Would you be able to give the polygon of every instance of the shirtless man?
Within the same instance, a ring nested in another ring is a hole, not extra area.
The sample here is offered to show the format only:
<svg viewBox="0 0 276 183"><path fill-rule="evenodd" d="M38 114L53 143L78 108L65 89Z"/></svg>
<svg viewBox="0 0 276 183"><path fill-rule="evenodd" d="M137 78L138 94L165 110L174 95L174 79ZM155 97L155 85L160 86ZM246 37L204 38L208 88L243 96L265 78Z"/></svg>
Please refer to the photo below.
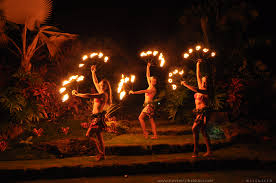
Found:
<svg viewBox="0 0 276 183"><path fill-rule="evenodd" d="M105 148L103 136L103 131L106 130L106 125L104 120L105 118L105 113L104 109L108 107L108 106L112 104L112 93L110 85L108 81L104 79L100 82L98 82L96 75L96 66L94 65L92 66L91 67L92 77L93 81L98 93L92 94L88 93L84 94L79 93L75 90L72 91L72 95L73 95L84 98L93 98L94 100L92 113L90 125L87 131L86 136L90 138L92 141L91 133L93 132L95 133L98 140L98 143L96 143L99 153L96 158L98 159L96 160L104 160L105 158Z"/></svg>
<svg viewBox="0 0 276 183"><path fill-rule="evenodd" d="M199 130L200 130L202 134L207 148L207 152L203 155L206 156L210 156L211 154L211 147L210 149L211 144L210 139L206 131L206 127L208 120L208 102L207 81L207 77L202 77L201 79L200 69L200 65L202 62L202 59L198 59L196 72L197 76L198 88L188 85L185 81L181 81L181 85L183 85L189 89L197 93L194 94L196 108L194 111L197 115L192 128L194 141L194 152L192 157L198 157L198 148L199 134Z"/></svg>
<svg viewBox="0 0 276 183"><path fill-rule="evenodd" d="M151 124L153 135L152 139L157 139L156 125L154 119L154 106L153 102L154 96L155 96L157 91L155 87L155 86L157 82L156 78L152 76L151 78L150 73L150 68L151 64L149 62L147 65L147 69L146 73L147 81L149 86L146 90L134 91L130 91L129 94L141 94L145 93L145 96L144 107L138 119L143 130L144 137L147 139L148 137L148 132L146 131L145 122L144 118L147 116L148 117Z"/></svg>

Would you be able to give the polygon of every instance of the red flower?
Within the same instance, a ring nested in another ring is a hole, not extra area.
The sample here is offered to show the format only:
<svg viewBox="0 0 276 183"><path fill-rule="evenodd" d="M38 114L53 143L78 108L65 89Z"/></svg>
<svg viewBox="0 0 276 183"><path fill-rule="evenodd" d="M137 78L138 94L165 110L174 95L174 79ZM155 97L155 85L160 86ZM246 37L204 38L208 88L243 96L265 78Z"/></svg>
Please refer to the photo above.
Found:
<svg viewBox="0 0 276 183"><path fill-rule="evenodd" d="M43 131L43 129L41 127L38 131L35 127L33 130L33 131L37 136L41 136Z"/></svg>
<svg viewBox="0 0 276 183"><path fill-rule="evenodd" d="M65 135L67 135L69 130L69 127L61 127L62 131Z"/></svg>
<svg viewBox="0 0 276 183"><path fill-rule="evenodd" d="M2 151L2 152L6 150L7 146L7 142L5 141L0 141L0 151Z"/></svg>
<svg viewBox="0 0 276 183"><path fill-rule="evenodd" d="M80 124L82 128L88 128L89 127L89 123L84 123L86 122Z"/></svg>

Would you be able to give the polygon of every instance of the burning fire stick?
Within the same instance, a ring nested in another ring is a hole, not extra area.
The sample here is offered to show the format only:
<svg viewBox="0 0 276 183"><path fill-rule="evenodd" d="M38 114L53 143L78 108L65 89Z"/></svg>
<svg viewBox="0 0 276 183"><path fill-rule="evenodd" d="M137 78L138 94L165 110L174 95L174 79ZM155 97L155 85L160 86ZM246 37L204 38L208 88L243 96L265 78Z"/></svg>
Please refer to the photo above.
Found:
<svg viewBox="0 0 276 183"><path fill-rule="evenodd" d="M125 92L130 90L129 84L131 83L131 87L133 91L133 85L135 81L135 75L130 75L130 77L126 76L123 73L121 76L120 82L118 84L117 92L118 92L120 100L122 100L126 95L127 93Z"/></svg>
<svg viewBox="0 0 276 183"><path fill-rule="evenodd" d="M210 60L208 59L213 58L216 56L216 52L212 51L211 52L209 48L202 48L202 46L200 45L196 45L194 50L191 48L188 49L188 52L185 52L183 55L184 59L189 59L195 61L196 63L198 59Z"/></svg>
<svg viewBox="0 0 276 183"><path fill-rule="evenodd" d="M102 52L94 52L87 55L82 56L82 61L79 65L78 63L78 68L82 69L87 63L88 59L97 58L101 59L104 63L107 63L109 59L109 57L104 55ZM85 77L82 75L76 74L78 75L74 75L70 76L68 80L64 80L62 83L62 87L59 89L59 93L62 94L69 89L66 87L70 86L75 80L78 83L84 80ZM69 94L67 93L62 96L62 101L64 102L68 100L69 98Z"/></svg>
<svg viewBox="0 0 276 183"><path fill-rule="evenodd" d="M146 60L146 62L150 62L152 63L157 60L154 58L158 58L159 59L156 59L160 61L159 66L162 67L163 67L165 63L165 59L163 55L163 53L159 53L158 51L152 51L148 50L150 51L142 51L140 54L140 56Z"/></svg>
<svg viewBox="0 0 276 183"><path fill-rule="evenodd" d="M171 85L173 90L176 90L177 88L177 84L175 83L179 83L183 78L184 70L180 68L176 68L176 69L169 73L169 76L168 83L172 84Z"/></svg>

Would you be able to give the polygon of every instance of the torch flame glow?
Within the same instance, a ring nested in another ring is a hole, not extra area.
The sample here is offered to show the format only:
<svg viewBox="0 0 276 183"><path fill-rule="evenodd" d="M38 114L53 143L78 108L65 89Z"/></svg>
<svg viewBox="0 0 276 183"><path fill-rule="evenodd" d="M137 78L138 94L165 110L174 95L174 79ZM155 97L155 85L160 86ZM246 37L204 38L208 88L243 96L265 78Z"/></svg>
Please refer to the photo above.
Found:
<svg viewBox="0 0 276 183"><path fill-rule="evenodd" d="M144 52L143 52L139 55L142 57L148 55Z"/></svg>
<svg viewBox="0 0 276 183"><path fill-rule="evenodd" d="M72 81L73 79L77 79L78 75L73 75L75 76L71 76L69 79L69 81Z"/></svg>
<svg viewBox="0 0 276 183"><path fill-rule="evenodd" d="M165 61L163 57L161 60L160 67L163 67L165 63Z"/></svg>
<svg viewBox="0 0 276 183"><path fill-rule="evenodd" d="M148 56L150 54L152 54L152 51L147 51Z"/></svg>
<svg viewBox="0 0 276 183"><path fill-rule="evenodd" d="M185 53L184 54L184 58L188 58L189 56L189 54Z"/></svg>
<svg viewBox="0 0 276 183"><path fill-rule="evenodd" d="M69 99L69 95L67 94L65 94L62 99L62 102L64 102Z"/></svg>
<svg viewBox="0 0 276 183"><path fill-rule="evenodd" d="M173 73L173 74L177 74L178 72L178 70L176 68Z"/></svg>
<svg viewBox="0 0 276 183"><path fill-rule="evenodd" d="M65 87L61 87L63 88L60 88L59 92L62 93L67 89Z"/></svg>
<svg viewBox="0 0 276 183"><path fill-rule="evenodd" d="M109 58L106 56L105 55L104 62L107 62Z"/></svg>
<svg viewBox="0 0 276 183"><path fill-rule="evenodd" d="M178 73L181 75L183 75L184 74L184 70L182 70Z"/></svg>
<svg viewBox="0 0 276 183"><path fill-rule="evenodd" d="M98 55L99 58L103 57L103 53L100 52Z"/></svg>
<svg viewBox="0 0 276 183"><path fill-rule="evenodd" d="M158 51L154 51L153 54L155 57L158 53Z"/></svg>
<svg viewBox="0 0 276 183"><path fill-rule="evenodd" d="M190 54L191 53L193 52L193 49L190 49L188 50Z"/></svg>
<svg viewBox="0 0 276 183"><path fill-rule="evenodd" d="M64 86L70 83L70 82L66 80L62 82L64 83L62 85Z"/></svg>
<svg viewBox="0 0 276 183"><path fill-rule="evenodd" d="M217 54L214 52L212 52L211 55L213 57Z"/></svg>
<svg viewBox="0 0 276 183"><path fill-rule="evenodd" d="M89 56L85 55L82 57L83 61L87 59L88 57Z"/></svg>
<svg viewBox="0 0 276 183"><path fill-rule="evenodd" d="M174 83L172 86L173 90L176 90L177 87Z"/></svg>
<svg viewBox="0 0 276 183"><path fill-rule="evenodd" d="M123 90L120 94L120 100L122 100L126 94L125 90L124 92Z"/></svg>
<svg viewBox="0 0 276 183"><path fill-rule="evenodd" d="M124 79L124 83L126 83L130 80L129 77L127 77Z"/></svg>
<svg viewBox="0 0 276 183"><path fill-rule="evenodd" d="M83 67L85 65L83 64L79 64L79 68Z"/></svg>
<svg viewBox="0 0 276 183"><path fill-rule="evenodd" d="M199 45L197 45L196 48L197 51L201 49L201 46Z"/></svg>
<svg viewBox="0 0 276 183"><path fill-rule="evenodd" d="M90 56L90 58L92 58L97 55L99 54L97 53L91 53Z"/></svg>
<svg viewBox="0 0 276 183"><path fill-rule="evenodd" d="M207 53L209 50L210 49L205 48L204 47L203 52Z"/></svg>
<svg viewBox="0 0 276 183"><path fill-rule="evenodd" d="M171 83L172 83L172 79L168 79L168 82Z"/></svg>
<svg viewBox="0 0 276 183"><path fill-rule="evenodd" d="M160 60L163 59L163 54L161 52L158 59Z"/></svg>
<svg viewBox="0 0 276 183"><path fill-rule="evenodd" d="M78 82L83 80L84 78L84 76L79 76L76 81Z"/></svg>
<svg viewBox="0 0 276 183"><path fill-rule="evenodd" d="M134 83L135 79L135 75L131 75L131 83Z"/></svg>
<svg viewBox="0 0 276 183"><path fill-rule="evenodd" d="M169 77L170 77L174 74L171 73L169 73Z"/></svg>

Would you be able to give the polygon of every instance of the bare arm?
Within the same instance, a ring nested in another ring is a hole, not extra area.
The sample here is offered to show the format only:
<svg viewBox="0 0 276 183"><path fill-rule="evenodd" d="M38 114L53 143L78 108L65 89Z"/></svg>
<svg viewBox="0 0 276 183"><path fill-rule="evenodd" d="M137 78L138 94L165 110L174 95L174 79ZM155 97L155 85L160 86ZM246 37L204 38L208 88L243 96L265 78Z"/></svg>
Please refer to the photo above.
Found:
<svg viewBox="0 0 276 183"><path fill-rule="evenodd" d="M102 93L101 94L99 93L92 94L88 93L83 93L85 94L79 93L75 90L73 90L72 92L72 96L73 95L83 98L101 98L105 95Z"/></svg>
<svg viewBox="0 0 276 183"><path fill-rule="evenodd" d="M202 84L200 70L200 64L202 61L203 60L199 59L196 65L196 71L198 86L200 88L202 88Z"/></svg>
<svg viewBox="0 0 276 183"><path fill-rule="evenodd" d="M129 94L138 94L149 93L153 92L154 89L148 89L144 90L134 91L129 91Z"/></svg>
<svg viewBox="0 0 276 183"><path fill-rule="evenodd" d="M151 64L149 63L148 62L147 67L146 74L148 85L150 85L150 68Z"/></svg>
<svg viewBox="0 0 276 183"><path fill-rule="evenodd" d="M95 86L97 91L100 92L100 89L97 77L96 76L96 72L95 74L96 70L96 66L94 65L92 65L91 68L91 70L93 82Z"/></svg>
<svg viewBox="0 0 276 183"><path fill-rule="evenodd" d="M208 90L202 90L195 87L191 86L187 84L186 83L185 81L181 81L181 85L182 85L193 91L197 93L208 94L207 91Z"/></svg>

